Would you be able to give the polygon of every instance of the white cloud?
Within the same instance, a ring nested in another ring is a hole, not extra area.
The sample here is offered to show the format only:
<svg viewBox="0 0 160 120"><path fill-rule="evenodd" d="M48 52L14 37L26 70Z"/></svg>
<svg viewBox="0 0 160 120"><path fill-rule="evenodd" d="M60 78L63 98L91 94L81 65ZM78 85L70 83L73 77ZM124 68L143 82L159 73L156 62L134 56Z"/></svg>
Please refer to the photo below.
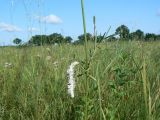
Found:
<svg viewBox="0 0 160 120"><path fill-rule="evenodd" d="M13 32L19 32L23 30L18 27L10 24L2 23L0 23L0 29L4 30L2 31Z"/></svg>
<svg viewBox="0 0 160 120"><path fill-rule="evenodd" d="M31 27L27 29L29 30L27 31L32 32L36 32L40 30L37 28Z"/></svg>
<svg viewBox="0 0 160 120"><path fill-rule="evenodd" d="M45 16L37 16L36 18L40 20L41 22L53 24L58 24L64 22L61 20L62 19L57 16L52 14L51 15Z"/></svg>

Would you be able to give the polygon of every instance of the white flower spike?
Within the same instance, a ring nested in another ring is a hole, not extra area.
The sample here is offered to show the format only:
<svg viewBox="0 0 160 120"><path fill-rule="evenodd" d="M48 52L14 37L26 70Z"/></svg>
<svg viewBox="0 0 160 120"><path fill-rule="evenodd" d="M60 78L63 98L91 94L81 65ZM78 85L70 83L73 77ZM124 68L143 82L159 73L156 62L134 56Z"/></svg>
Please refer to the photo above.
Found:
<svg viewBox="0 0 160 120"><path fill-rule="evenodd" d="M67 71L68 79L68 94L73 98L74 98L74 94L75 84L74 71L74 67L80 63L76 61L74 62L72 62Z"/></svg>

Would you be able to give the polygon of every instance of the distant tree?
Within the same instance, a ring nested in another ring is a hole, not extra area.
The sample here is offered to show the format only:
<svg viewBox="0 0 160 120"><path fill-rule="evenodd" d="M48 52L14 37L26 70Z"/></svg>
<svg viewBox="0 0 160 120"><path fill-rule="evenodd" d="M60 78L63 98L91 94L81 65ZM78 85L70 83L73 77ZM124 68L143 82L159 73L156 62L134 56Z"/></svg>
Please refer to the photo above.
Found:
<svg viewBox="0 0 160 120"><path fill-rule="evenodd" d="M64 42L64 38L61 34L57 33L54 33L48 36L50 40L51 43L53 44L58 43L59 44Z"/></svg>
<svg viewBox="0 0 160 120"><path fill-rule="evenodd" d="M65 40L64 38L61 34L55 33L54 33L50 35L38 35L32 36L32 37L29 41L28 43L30 44L39 45L37 46L48 44L58 44L63 43L70 42L72 38L70 37L71 38L67 37Z"/></svg>
<svg viewBox="0 0 160 120"><path fill-rule="evenodd" d="M15 38L13 41L13 43L18 45L19 44L23 41L22 40L18 38Z"/></svg>
<svg viewBox="0 0 160 120"><path fill-rule="evenodd" d="M157 40L159 40L160 42L160 35L157 35Z"/></svg>
<svg viewBox="0 0 160 120"><path fill-rule="evenodd" d="M98 43L102 42L105 38L105 36L100 34L100 35L97 36L97 43Z"/></svg>
<svg viewBox="0 0 160 120"><path fill-rule="evenodd" d="M129 34L129 38L132 40L135 40L136 39L137 41L136 36L136 34L137 33L133 32Z"/></svg>
<svg viewBox="0 0 160 120"><path fill-rule="evenodd" d="M122 26L119 26L116 30L115 34L119 34L121 40L122 39L128 39L129 37L129 32L130 32L128 27L124 25L120 25Z"/></svg>
<svg viewBox="0 0 160 120"><path fill-rule="evenodd" d="M68 36L64 38L64 42L67 43L71 43L73 39L71 38L73 37Z"/></svg>
<svg viewBox="0 0 160 120"><path fill-rule="evenodd" d="M137 32L135 32L139 40L143 40L144 38L144 32L139 29L137 30L135 31Z"/></svg>
<svg viewBox="0 0 160 120"><path fill-rule="evenodd" d="M31 44L33 44L39 46L41 45L48 44L50 43L48 37L45 35L34 35L36 36L32 36L28 43Z"/></svg>
<svg viewBox="0 0 160 120"><path fill-rule="evenodd" d="M143 40L144 38L144 32L139 29L134 32L130 33L130 39L133 40Z"/></svg>
<svg viewBox="0 0 160 120"><path fill-rule="evenodd" d="M153 33L147 33L145 36L145 41L153 41L157 40L157 35L156 35Z"/></svg>
<svg viewBox="0 0 160 120"><path fill-rule="evenodd" d="M79 36L78 37L79 43L84 43L85 39L85 35L83 34ZM87 41L91 41L92 39L92 35L89 33L86 34L87 38Z"/></svg>

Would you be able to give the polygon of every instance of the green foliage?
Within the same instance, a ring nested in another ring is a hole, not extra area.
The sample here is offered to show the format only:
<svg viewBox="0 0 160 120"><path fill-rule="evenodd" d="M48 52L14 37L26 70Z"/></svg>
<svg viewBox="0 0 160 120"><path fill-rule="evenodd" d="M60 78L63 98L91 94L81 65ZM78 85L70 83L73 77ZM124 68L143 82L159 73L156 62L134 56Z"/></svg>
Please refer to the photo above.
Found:
<svg viewBox="0 0 160 120"><path fill-rule="evenodd" d="M52 33L54 34L46 35L38 35L32 36L32 37L29 41L28 43L31 45L35 45L39 46L42 45L57 44L67 43L71 43L72 39L70 36L65 37L58 33Z"/></svg>
<svg viewBox="0 0 160 120"><path fill-rule="evenodd" d="M153 33L147 33L145 36L145 41L152 41L159 40L156 38L160 37Z"/></svg>
<svg viewBox="0 0 160 120"><path fill-rule="evenodd" d="M0 48L0 57L1 55L0 65L0 119L4 120L13 119L29 119L27 120L33 119L37 120L42 119L51 120L64 119L68 120L73 119L84 119L99 120L100 116L101 119L106 118L106 120L132 120L137 119L142 120L146 120L148 115L145 109L149 110L148 105L151 101L151 113L150 115L153 120L158 120L160 117L160 90L159 92L160 84L160 72L159 53L160 45L159 41L151 42L142 42L132 41L130 42L124 41L111 42L100 44L99 45L101 49L98 49L91 62L89 70L89 74L88 85L86 85L84 73L84 67L83 62L85 58L85 51L83 46L79 45L75 46L62 44L62 46L55 46L27 47L19 49L15 47L6 47ZM75 75L76 79L75 98L73 99L68 96L67 91L67 80L66 73L69 63L76 60L82 63L77 67ZM146 80L150 84L146 86L147 98L146 96L147 107L145 106L144 97L142 75ZM90 43L87 48L92 48L94 43ZM142 65L145 57L146 68ZM86 87L88 89L88 93L86 97ZM100 93L101 98L98 97Z"/></svg>
<svg viewBox="0 0 160 120"><path fill-rule="evenodd" d="M119 26L116 30L116 34L119 34L121 40L122 39L123 41L123 39L126 40L129 38L129 32L130 32L128 27L124 25Z"/></svg>
<svg viewBox="0 0 160 120"><path fill-rule="evenodd" d="M13 41L14 44L19 44L23 41L21 39L17 38L16 37Z"/></svg>
<svg viewBox="0 0 160 120"><path fill-rule="evenodd" d="M29 41L28 43L31 45L35 45L40 46L40 45L49 44L50 43L49 38L45 35L34 35L36 36L32 36L32 37Z"/></svg>
<svg viewBox="0 0 160 120"><path fill-rule="evenodd" d="M105 38L105 36L100 34L100 35L97 36L97 43L101 43Z"/></svg>
<svg viewBox="0 0 160 120"><path fill-rule="evenodd" d="M64 41L64 37L60 34L56 33L52 33L54 34L49 35L49 39L52 44L58 43L59 44L63 42Z"/></svg>
<svg viewBox="0 0 160 120"><path fill-rule="evenodd" d="M117 28L115 33L111 35L108 36L102 35L101 34L96 36L97 42L97 43L101 43L103 41L114 41L118 40L118 38L114 36L119 35L121 40L139 40L144 41L142 40L149 41L155 41L160 40L160 35L158 34L150 33L144 34L144 32L143 31L139 29L134 32L130 33L128 32L130 31L128 27L124 25L122 25ZM32 36L30 40L26 43L24 43L25 45L23 46L34 45L38 46L43 45L61 44L69 43L72 43L73 40L72 37L68 36L65 37L58 33L52 33L54 34L46 35L38 35ZM78 36L78 40L74 40L73 44L77 45L78 44L84 44L85 35L83 34ZM87 40L87 41L92 42L94 42L94 37L89 33L86 34ZM13 41L14 44L19 44L23 41L21 39L17 38L16 37Z"/></svg>
<svg viewBox="0 0 160 120"><path fill-rule="evenodd" d="M130 33L130 39L133 40L143 40L144 38L144 32L139 29L134 32Z"/></svg>
<svg viewBox="0 0 160 120"><path fill-rule="evenodd" d="M101 35L101 34L96 36L97 42L97 43L101 43L103 41L116 41L118 38L114 36L119 35L121 40L140 40L151 41L155 41L160 40L160 35L154 34L155 33L150 33L144 34L144 32L143 31L139 29L134 32L130 33L128 32L130 31L128 27L124 25L122 25L117 28L115 33L109 36ZM32 36L30 40L26 43L23 44L25 44L24 46L34 45L38 46L43 45L62 44L68 43L72 43L73 40L72 37L68 36L65 37L58 33L52 33L54 34L46 35L38 35ZM84 44L85 35L83 34L78 36L78 40L74 40L73 44L77 45L78 44ZM92 42L94 42L94 37L89 33L86 34L87 40L87 41ZM13 41L14 44L19 44L23 41L21 39L17 38L16 37Z"/></svg>
<svg viewBox="0 0 160 120"><path fill-rule="evenodd" d="M81 43L81 44L85 42L85 35L83 34L79 36L78 37L78 41L75 42ZM92 34L88 33L86 33L87 42L88 41L93 41L92 36Z"/></svg>
<svg viewBox="0 0 160 120"><path fill-rule="evenodd" d="M71 43L73 39L69 36L68 36L64 38L64 42L67 43Z"/></svg>

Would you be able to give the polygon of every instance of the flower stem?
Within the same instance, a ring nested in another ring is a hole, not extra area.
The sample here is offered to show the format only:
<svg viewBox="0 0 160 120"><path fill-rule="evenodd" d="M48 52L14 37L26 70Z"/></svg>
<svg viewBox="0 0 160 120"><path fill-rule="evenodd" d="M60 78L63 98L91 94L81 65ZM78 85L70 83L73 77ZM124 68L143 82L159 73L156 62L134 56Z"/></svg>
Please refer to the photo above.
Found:
<svg viewBox="0 0 160 120"><path fill-rule="evenodd" d="M85 49L86 63L86 70L88 67L88 51L87 44L88 44L86 30L86 23L85 19L84 6L84 0L81 0L82 16L83 20L83 27L85 40Z"/></svg>

